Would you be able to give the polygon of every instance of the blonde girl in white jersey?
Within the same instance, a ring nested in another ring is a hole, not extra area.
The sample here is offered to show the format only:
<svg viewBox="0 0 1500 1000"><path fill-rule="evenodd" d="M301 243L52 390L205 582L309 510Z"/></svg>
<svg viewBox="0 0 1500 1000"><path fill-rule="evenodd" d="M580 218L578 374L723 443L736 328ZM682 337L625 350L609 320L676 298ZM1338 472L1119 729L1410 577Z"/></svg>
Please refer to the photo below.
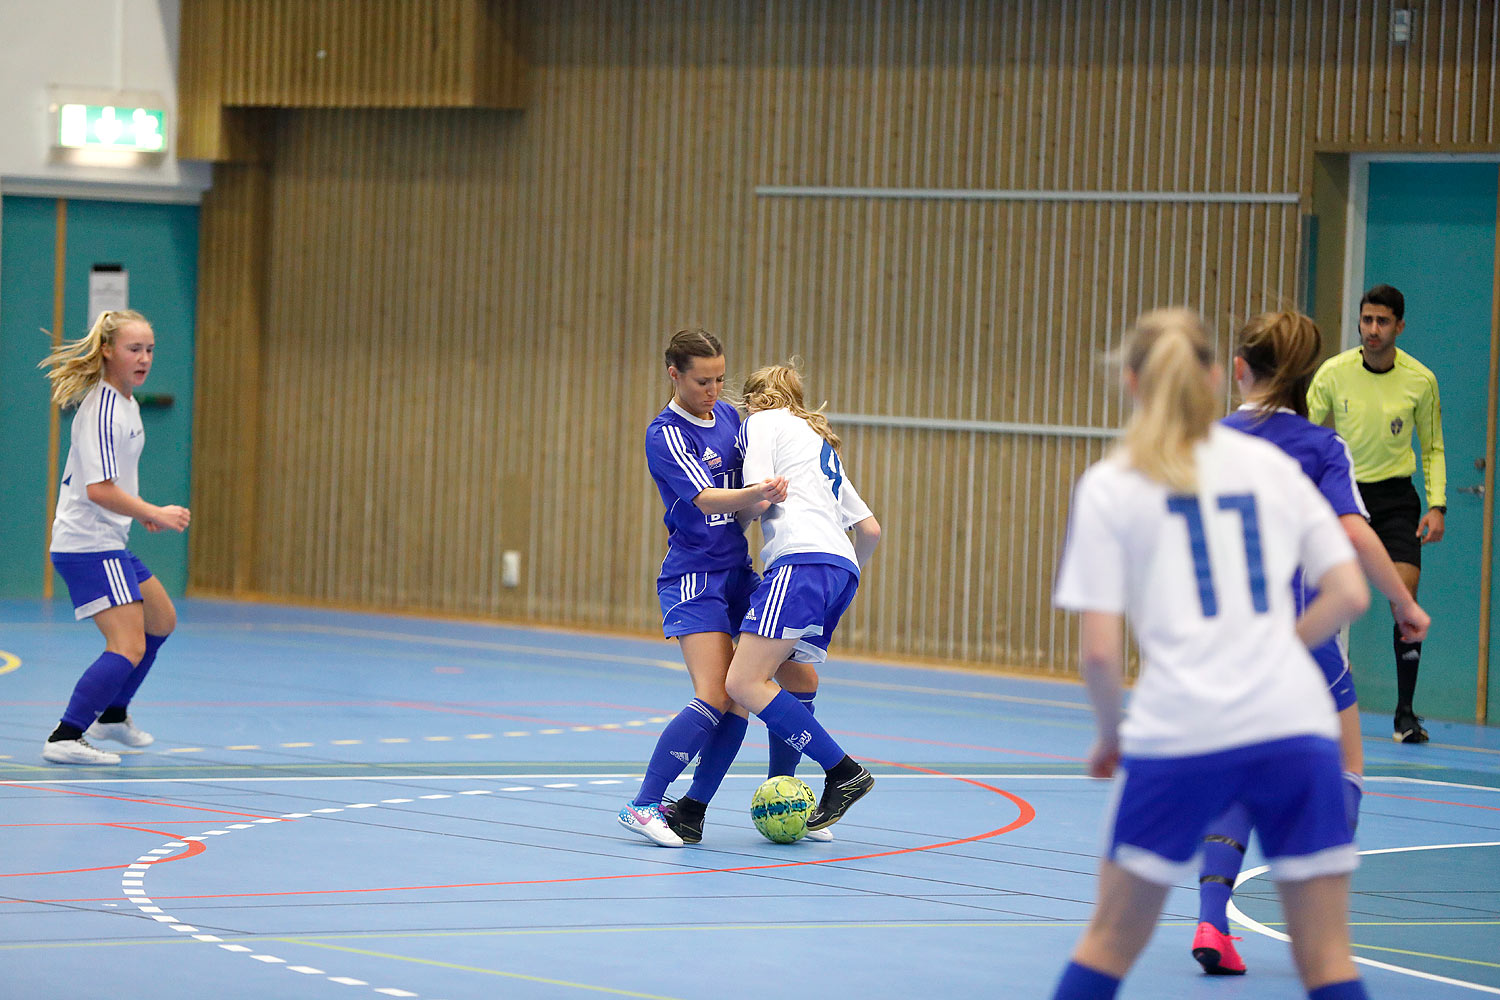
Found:
<svg viewBox="0 0 1500 1000"><path fill-rule="evenodd" d="M1082 613L1082 671L1099 725L1089 773L1117 779L1095 912L1053 997L1108 1000L1151 935L1168 888L1189 869L1205 827L1234 802L1247 808L1280 891L1298 973L1313 1000L1357 1000L1366 996L1350 957L1347 917L1348 879L1358 860L1342 803L1337 721L1324 679L1307 651L1368 607L1369 594L1352 549L1328 504L1291 458L1269 443L1217 424L1220 377L1202 320L1188 310L1158 310L1141 316L1125 343L1125 380L1136 406L1121 447L1085 472L1077 486L1054 598L1058 607ZM1141 646L1142 668L1128 712L1123 712L1124 625L1128 618ZM1320 593L1297 619L1289 583L1299 564Z"/></svg>
<svg viewBox="0 0 1500 1000"><path fill-rule="evenodd" d="M786 499L773 504L764 501L742 511L742 516L761 517L763 578L751 600L725 683L729 696L759 717L776 740L816 761L825 771L824 791L808 822L808 830L821 831L832 825L874 785L873 775L845 753L800 701L771 680L784 661L819 663L825 660L830 638L854 596L862 570L879 542L880 526L855 489L842 464L838 438L823 415L804 406L802 380L794 365L771 365L751 373L744 386L744 402L751 413L742 426L743 474L751 481L776 476L787 479Z"/></svg>
<svg viewBox="0 0 1500 1000"><path fill-rule="evenodd" d="M77 407L71 430L70 446L52 531L51 560L69 588L77 619L91 618L105 638L105 650L79 679L59 724L43 745L42 757L51 763L117 765L120 755L93 747L85 738L111 739L136 748L154 743L153 737L135 726L126 709L150 668L158 649L176 626L175 608L158 580L127 547L130 522L138 519L150 531L185 531L191 518L188 508L176 505L156 506L138 497L138 460L144 445L144 430L134 392L148 377L154 356L154 332L144 316L132 310L103 311L85 338L59 346L41 364L52 383L52 401L63 408Z"/></svg>

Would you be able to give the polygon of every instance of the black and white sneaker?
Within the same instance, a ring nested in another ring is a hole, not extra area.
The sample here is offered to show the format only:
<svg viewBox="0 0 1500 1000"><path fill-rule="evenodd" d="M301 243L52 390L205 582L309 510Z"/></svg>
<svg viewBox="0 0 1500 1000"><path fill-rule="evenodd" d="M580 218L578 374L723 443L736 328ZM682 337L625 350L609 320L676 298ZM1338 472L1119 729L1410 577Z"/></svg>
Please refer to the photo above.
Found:
<svg viewBox="0 0 1500 1000"><path fill-rule="evenodd" d="M688 797L677 800L665 797L660 806L661 816L671 830L678 835L685 845L701 843L707 804Z"/></svg>
<svg viewBox="0 0 1500 1000"><path fill-rule="evenodd" d="M1422 720L1408 709L1397 711L1394 717L1393 741L1400 743L1423 743L1429 741L1429 735L1421 724Z"/></svg>
<svg viewBox="0 0 1500 1000"><path fill-rule="evenodd" d="M835 823L861 798L873 787L875 778L866 768L846 756L842 762L829 772L820 801L808 819L807 828L811 831L823 830ZM846 763L855 769L851 775L836 777L836 772L846 771Z"/></svg>

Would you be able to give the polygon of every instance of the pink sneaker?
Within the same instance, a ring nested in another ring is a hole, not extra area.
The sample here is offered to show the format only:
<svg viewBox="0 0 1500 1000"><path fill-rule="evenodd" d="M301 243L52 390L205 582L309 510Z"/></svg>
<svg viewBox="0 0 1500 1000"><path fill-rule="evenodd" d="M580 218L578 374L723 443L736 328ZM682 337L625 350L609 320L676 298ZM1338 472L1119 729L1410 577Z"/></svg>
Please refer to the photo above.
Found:
<svg viewBox="0 0 1500 1000"><path fill-rule="evenodd" d="M1209 922L1200 922L1193 941L1192 954L1208 975L1245 975L1246 966L1231 942L1241 939L1220 932Z"/></svg>

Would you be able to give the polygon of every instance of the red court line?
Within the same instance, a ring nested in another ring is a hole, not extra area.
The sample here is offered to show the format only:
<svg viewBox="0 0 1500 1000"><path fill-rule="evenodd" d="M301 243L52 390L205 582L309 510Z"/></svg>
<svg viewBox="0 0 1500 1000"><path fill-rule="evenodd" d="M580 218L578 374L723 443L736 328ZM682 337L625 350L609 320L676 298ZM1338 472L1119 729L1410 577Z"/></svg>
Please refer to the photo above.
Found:
<svg viewBox="0 0 1500 1000"><path fill-rule="evenodd" d="M914 765L864 758L875 763L949 778L1001 795L1018 807L1018 818L1005 826L972 836L914 847L844 857L722 868L712 868L545 879L359 888L172 896L152 896L158 900L241 899L275 897L418 891L469 888L542 885L746 872L836 864L924 852L986 840L1018 829L1030 823L1037 816L1034 807L1027 801L1012 793L980 781ZM33 902L72 903L97 901L89 899L34 900Z"/></svg>
<svg viewBox="0 0 1500 1000"><path fill-rule="evenodd" d="M1483 805L1471 803L1464 803L1410 796L1398 795L1392 793L1366 792L1365 795L1428 804L1440 804L1458 807L1500 812L1500 807Z"/></svg>
<svg viewBox="0 0 1500 1000"><path fill-rule="evenodd" d="M870 734L853 731L829 729L830 733L853 736L858 738L922 744L926 745L978 750L990 752L1028 756L1077 763L1085 762L1088 758L1067 756L1048 753L968 744L929 739L878 734Z"/></svg>
<svg viewBox="0 0 1500 1000"><path fill-rule="evenodd" d="M141 798L134 798L50 787L40 784L5 782L0 780L0 787L10 787L26 789L35 789L56 793L152 805L161 807L256 819L275 819L280 817L270 817L258 814L216 809L200 806L182 805Z"/></svg>
<svg viewBox="0 0 1500 1000"><path fill-rule="evenodd" d="M11 877L39 876L80 873L125 869L135 862L122 864L65 870L9 873L0 873L0 878ZM159 864L180 860L198 855L207 850L205 844L200 841L189 841L186 849L179 854L162 857L159 861L152 862L153 866ZM135 825L106 823L100 825L148 833L165 837L169 840L177 840L176 834Z"/></svg>
<svg viewBox="0 0 1500 1000"><path fill-rule="evenodd" d="M125 825L121 822L101 821L93 822L41 823L0 824L0 829L11 828L77 827L93 827L116 826ZM185 819L173 820L160 819L149 821L159 825L174 824L201 825L205 820L193 819Z"/></svg>

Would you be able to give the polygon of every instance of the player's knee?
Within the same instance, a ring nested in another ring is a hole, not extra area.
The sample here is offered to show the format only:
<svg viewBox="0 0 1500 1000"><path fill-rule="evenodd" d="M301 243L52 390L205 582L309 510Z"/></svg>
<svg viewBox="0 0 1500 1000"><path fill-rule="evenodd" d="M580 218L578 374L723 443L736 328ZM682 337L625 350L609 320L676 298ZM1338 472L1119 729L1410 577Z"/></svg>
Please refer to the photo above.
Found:
<svg viewBox="0 0 1500 1000"><path fill-rule="evenodd" d="M130 661L133 666L137 666L145 655L145 637L143 633L138 637L133 636L125 639L119 639L107 644L107 650L123 657Z"/></svg>

